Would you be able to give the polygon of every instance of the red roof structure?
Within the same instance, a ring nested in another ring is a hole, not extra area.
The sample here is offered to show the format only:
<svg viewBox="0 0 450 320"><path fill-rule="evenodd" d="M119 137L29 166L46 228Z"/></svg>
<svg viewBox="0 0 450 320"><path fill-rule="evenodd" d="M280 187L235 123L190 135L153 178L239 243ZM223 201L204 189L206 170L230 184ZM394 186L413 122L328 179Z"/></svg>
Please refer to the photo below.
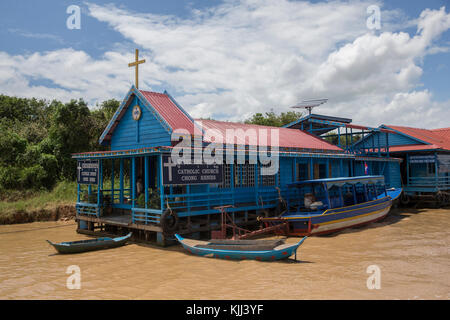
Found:
<svg viewBox="0 0 450 320"><path fill-rule="evenodd" d="M342 149L315 136L304 131L295 129L248 124L221 121L196 119L195 121L207 132L208 129L215 130L221 134L224 140L220 141L215 141L219 143L226 143L227 130L243 130L246 134L256 133L256 143L242 134L236 136L234 143L241 145L249 145L268 146L272 145L271 136L271 130L278 130L279 143L278 147L283 148L309 149L319 151L329 151L342 152ZM204 140L208 142L214 142L206 135ZM259 139L260 135L264 135L265 134L267 138Z"/></svg>
<svg viewBox="0 0 450 320"><path fill-rule="evenodd" d="M173 130L181 129L185 129L189 131L189 133L194 134L194 126L193 119L178 105L175 102L169 95L165 93L161 93L139 90L140 92L150 104L158 113L168 124Z"/></svg>
<svg viewBox="0 0 450 320"><path fill-rule="evenodd" d="M450 128L430 129L432 130L409 127L385 125L384 127L390 128L405 135L421 141L424 143L422 144L418 143L413 145L393 146L389 148L391 152L409 151L418 150L432 150L439 149L446 150L450 151Z"/></svg>

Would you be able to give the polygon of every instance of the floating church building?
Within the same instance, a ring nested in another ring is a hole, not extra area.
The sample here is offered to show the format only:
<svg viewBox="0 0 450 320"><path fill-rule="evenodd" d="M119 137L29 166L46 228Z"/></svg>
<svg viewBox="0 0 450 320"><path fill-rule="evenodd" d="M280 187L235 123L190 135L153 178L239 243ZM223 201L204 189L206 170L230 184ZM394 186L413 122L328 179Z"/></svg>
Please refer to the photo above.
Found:
<svg viewBox="0 0 450 320"><path fill-rule="evenodd" d="M258 216L279 215L282 199L298 196L289 192L287 185L298 180L384 174L389 187L401 186L399 171L401 160L388 156L357 155L349 148L332 144L312 133L297 127L301 124L313 130L338 123L336 118L317 119L313 116L283 128L210 120L194 120L168 92L160 93L141 90L132 86L98 141L110 150L105 151L74 154L73 158L77 159L78 192L76 208L77 212L78 232L90 234L100 231L111 233L122 233L133 231L134 237L154 241L162 245L166 244L174 232L192 237L199 236L209 237L208 233L220 227L220 212L217 207L227 205L233 206L227 209L236 224L243 226L256 223ZM174 162L172 154L182 141L185 147L179 154L185 156L186 150L193 152L188 157L191 162ZM204 163L205 155L213 155L215 163ZM379 133L389 133L389 129L379 129ZM222 159L216 156L223 151Z"/></svg>
<svg viewBox="0 0 450 320"><path fill-rule="evenodd" d="M193 119L168 92L159 93L138 89L138 65L146 60L139 61L136 50L136 61L128 65L136 68L136 86L131 87L99 139L107 151L79 153L72 156L77 160L77 176L78 188L76 205L78 232L92 234L101 232L126 234L132 230L134 238L153 241L163 245L171 241L175 232L182 235L209 238L212 232L222 225L220 207L228 206L227 211L238 226L255 225L259 217L279 216L285 201L300 196L289 184L302 180L326 178L383 175L387 188L407 187L408 192L413 192L416 175L421 169L413 169L419 161L433 157L434 169L427 165L427 169L435 182L448 185L448 155L450 145L438 145L439 138L431 139L429 135L417 136L398 127L386 126L374 128L353 124L351 119L312 114L310 105L308 115L281 128L257 125L210 120ZM405 153L413 150L427 151L416 156ZM448 130L432 133L437 136L448 136ZM401 180L406 165L407 182ZM337 143L329 143L330 138L336 138Z"/></svg>

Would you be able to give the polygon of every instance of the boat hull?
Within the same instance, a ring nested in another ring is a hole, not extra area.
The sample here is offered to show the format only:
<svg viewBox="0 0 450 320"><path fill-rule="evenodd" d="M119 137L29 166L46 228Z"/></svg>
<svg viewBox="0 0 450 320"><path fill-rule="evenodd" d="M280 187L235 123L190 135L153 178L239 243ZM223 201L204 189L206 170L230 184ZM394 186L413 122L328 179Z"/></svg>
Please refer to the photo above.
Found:
<svg viewBox="0 0 450 320"><path fill-rule="evenodd" d="M79 253L98 250L114 248L122 246L128 241L131 236L131 232L127 235L122 237L112 238L103 238L90 240L69 242L58 243L54 243L48 240L46 241L50 244L55 248L58 253L63 254L68 254Z"/></svg>
<svg viewBox="0 0 450 320"><path fill-rule="evenodd" d="M313 224L311 229L308 233L308 229L295 229L295 224L293 224L293 228L289 234L298 236L305 235L322 235L334 233L343 230L347 228L357 227L369 224L374 222L379 221L385 218L389 212L391 207L390 206L380 211L372 213L368 215L357 216L349 220L342 219L342 220L331 221L327 223L321 223Z"/></svg>
<svg viewBox="0 0 450 320"><path fill-rule="evenodd" d="M176 233L175 237L188 252L199 256L217 258L232 260L248 260L271 261L286 259L293 255L295 255L298 248L304 241L307 237L302 238L298 243L292 244L285 244L278 246L271 250L258 250L254 251L238 250L230 250L212 249L196 246L202 244L206 244L209 242L185 239Z"/></svg>
<svg viewBox="0 0 450 320"><path fill-rule="evenodd" d="M288 235L294 236L319 235L330 234L348 228L360 226L380 220L386 217L390 210L392 205L392 198L388 196L371 201L355 205L327 210L321 214L313 215L287 215L280 218L267 218L263 221L272 221L289 222L289 226Z"/></svg>

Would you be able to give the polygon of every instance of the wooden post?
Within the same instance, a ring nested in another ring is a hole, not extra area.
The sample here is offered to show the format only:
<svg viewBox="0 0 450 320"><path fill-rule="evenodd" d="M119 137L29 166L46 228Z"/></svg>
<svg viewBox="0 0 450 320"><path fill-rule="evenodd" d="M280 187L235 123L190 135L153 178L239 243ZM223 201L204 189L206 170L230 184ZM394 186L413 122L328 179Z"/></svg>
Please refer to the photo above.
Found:
<svg viewBox="0 0 450 320"><path fill-rule="evenodd" d="M103 181L102 164L102 159L100 159L99 162L99 181L97 181L97 217L101 216L100 215L100 208L102 204L101 202L102 200Z"/></svg>
<svg viewBox="0 0 450 320"><path fill-rule="evenodd" d="M350 151L348 149L348 129L346 125L345 130L345 143L346 147L345 150L346 152Z"/></svg>
<svg viewBox="0 0 450 320"><path fill-rule="evenodd" d="M329 195L328 189L326 183L323 183L323 185L325 192L326 197L328 204L328 208L332 209L331 208L331 201Z"/></svg>
<svg viewBox="0 0 450 320"><path fill-rule="evenodd" d="M386 132L386 150L387 156L389 159L389 134L390 133Z"/></svg>
<svg viewBox="0 0 450 320"><path fill-rule="evenodd" d="M381 146L380 137L381 133L380 132L377 134L378 140L378 155L380 158L381 154Z"/></svg>
<svg viewBox="0 0 450 320"><path fill-rule="evenodd" d="M230 187L232 194L232 200L233 206L235 203L235 197L234 193L235 189L234 178L234 163L231 163L230 166ZM233 160L234 162L234 159Z"/></svg>
<svg viewBox="0 0 450 320"><path fill-rule="evenodd" d="M114 175L115 175L114 166L114 159L112 159L112 163L111 176L111 204L115 203L114 202L115 192L115 185L114 187L115 182Z"/></svg>
<svg viewBox="0 0 450 320"><path fill-rule="evenodd" d="M136 175L135 171L136 165L135 157L133 157L131 161L131 175L130 173L131 178L132 202L132 207L135 207L136 199Z"/></svg>
<svg viewBox="0 0 450 320"><path fill-rule="evenodd" d="M330 161L328 157L326 160L326 177L329 178L330 178Z"/></svg>
<svg viewBox="0 0 450 320"><path fill-rule="evenodd" d="M351 127L350 129L350 145L351 143L350 147L350 151L353 152L353 132Z"/></svg>
<svg viewBox="0 0 450 320"><path fill-rule="evenodd" d="M409 170L410 172L409 167L409 154L406 154L406 167L407 175L406 184L408 187L409 183Z"/></svg>
<svg viewBox="0 0 450 320"><path fill-rule="evenodd" d="M164 190L163 179L162 172L163 174L162 159L162 155L161 152L158 156L158 178L159 184L160 200L160 204L161 210L165 211L164 210Z"/></svg>
<svg viewBox="0 0 450 320"><path fill-rule="evenodd" d="M148 162L149 164L148 158L150 157L146 156L145 155L144 162L144 175L145 175L144 179L145 197L145 208L148 208L148 205L147 205L149 198L148 190L149 186L148 171Z"/></svg>
<svg viewBox="0 0 450 320"><path fill-rule="evenodd" d="M294 164L293 177L292 182L298 181L297 180L297 175L298 177L297 169L298 171L297 164L297 157L295 157L294 160Z"/></svg>
<svg viewBox="0 0 450 320"><path fill-rule="evenodd" d="M254 178L255 202L257 206L258 204L258 198L259 194L258 192L259 188L258 186L259 182L258 173L258 161L256 161L254 172Z"/></svg>
<svg viewBox="0 0 450 320"><path fill-rule="evenodd" d="M363 138L361 138L362 144L362 148L364 155L365 153L365 143L364 134L364 130L362 129L361 137Z"/></svg>
<svg viewBox="0 0 450 320"><path fill-rule="evenodd" d="M434 152L435 160L435 164L434 162L435 168L435 188L438 188L439 191L438 171L438 163L437 154L438 153Z"/></svg>
<svg viewBox="0 0 450 320"><path fill-rule="evenodd" d="M350 176L352 177L354 176L354 172L353 161L355 160L351 159L349 160L350 172Z"/></svg>
<svg viewBox="0 0 450 320"><path fill-rule="evenodd" d="M338 146L340 147L341 146L340 135L340 127L338 127Z"/></svg>
<svg viewBox="0 0 450 320"><path fill-rule="evenodd" d="M124 159L122 158L120 158L120 162L119 179L119 189L120 187L119 202L121 204L123 204L124 196Z"/></svg>

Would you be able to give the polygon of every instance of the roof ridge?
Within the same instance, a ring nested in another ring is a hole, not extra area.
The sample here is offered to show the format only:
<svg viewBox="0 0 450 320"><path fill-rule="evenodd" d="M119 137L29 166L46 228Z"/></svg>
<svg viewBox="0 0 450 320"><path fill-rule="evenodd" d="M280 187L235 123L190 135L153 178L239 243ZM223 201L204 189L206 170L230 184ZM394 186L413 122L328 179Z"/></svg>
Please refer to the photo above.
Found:
<svg viewBox="0 0 450 320"><path fill-rule="evenodd" d="M450 127L446 127L442 128L431 129L429 130L434 132L435 131L439 131L450 130Z"/></svg>
<svg viewBox="0 0 450 320"><path fill-rule="evenodd" d="M144 92L153 94L166 95L167 95L166 93L162 93L154 91L152 91L137 89L141 92Z"/></svg>
<svg viewBox="0 0 450 320"><path fill-rule="evenodd" d="M197 118L193 120L196 121L211 121L223 123L233 124L249 126L253 126L260 127L269 128L284 129L295 130L299 130L290 128L273 126L264 125L248 123L239 122L229 121L220 120L210 119L197 119Z"/></svg>
<svg viewBox="0 0 450 320"><path fill-rule="evenodd" d="M386 125L384 126L391 127L397 127L411 129L417 130L421 130L432 131L432 129L419 128L415 127L408 126L396 125Z"/></svg>

